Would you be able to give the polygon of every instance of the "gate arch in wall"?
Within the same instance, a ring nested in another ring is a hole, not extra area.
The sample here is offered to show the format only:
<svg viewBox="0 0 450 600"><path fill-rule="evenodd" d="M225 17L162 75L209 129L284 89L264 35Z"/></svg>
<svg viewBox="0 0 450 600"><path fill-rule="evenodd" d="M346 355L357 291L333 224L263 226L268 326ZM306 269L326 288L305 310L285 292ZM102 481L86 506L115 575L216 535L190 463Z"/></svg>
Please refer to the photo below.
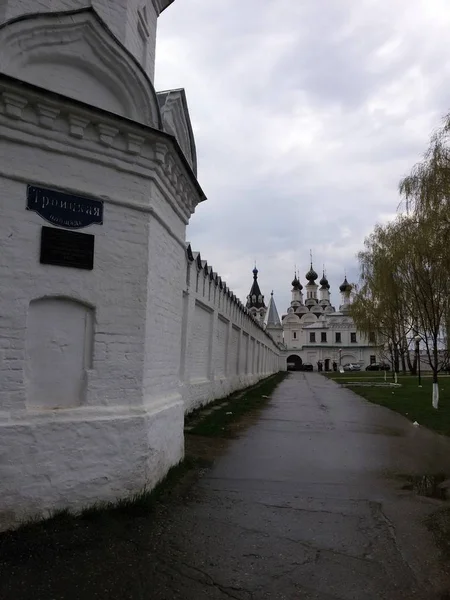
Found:
<svg viewBox="0 0 450 600"><path fill-rule="evenodd" d="M295 371L301 370L302 362L301 356L295 355L294 354L287 357L287 370L297 370Z"/></svg>
<svg viewBox="0 0 450 600"><path fill-rule="evenodd" d="M348 363L355 363L359 362L355 355L354 354L346 353L345 354L343 353L341 357L341 364L344 365Z"/></svg>
<svg viewBox="0 0 450 600"><path fill-rule="evenodd" d="M35 409L55 409L72 408L82 405L85 399L87 379L87 369L92 368L93 350L94 310L89 306L74 299L63 297L44 297L30 301L27 321L25 379L27 398L27 407Z"/></svg>

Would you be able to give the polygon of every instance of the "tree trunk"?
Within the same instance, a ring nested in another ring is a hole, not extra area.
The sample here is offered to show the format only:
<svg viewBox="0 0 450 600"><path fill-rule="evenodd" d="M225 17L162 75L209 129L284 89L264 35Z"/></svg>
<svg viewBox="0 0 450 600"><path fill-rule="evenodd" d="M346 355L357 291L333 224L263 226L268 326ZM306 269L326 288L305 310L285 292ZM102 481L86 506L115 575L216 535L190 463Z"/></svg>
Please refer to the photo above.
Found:
<svg viewBox="0 0 450 600"><path fill-rule="evenodd" d="M401 359L402 367L402 371L403 375L405 375L407 370L406 365L405 352L406 351L402 350Z"/></svg>
<svg viewBox="0 0 450 600"><path fill-rule="evenodd" d="M416 375L417 373L417 355L415 352L414 356L414 360L415 361L411 362L410 352L408 351L406 357L407 355L407 360L408 368L410 372L411 375Z"/></svg>
<svg viewBox="0 0 450 600"><path fill-rule="evenodd" d="M399 365L400 359L398 346L396 344L394 347L394 370L397 374L399 370Z"/></svg>
<svg viewBox="0 0 450 600"><path fill-rule="evenodd" d="M439 367L438 360L438 349L436 340L434 340L433 349L433 357L434 361L433 370L432 402L433 408L438 409L439 403L439 395L438 372Z"/></svg>

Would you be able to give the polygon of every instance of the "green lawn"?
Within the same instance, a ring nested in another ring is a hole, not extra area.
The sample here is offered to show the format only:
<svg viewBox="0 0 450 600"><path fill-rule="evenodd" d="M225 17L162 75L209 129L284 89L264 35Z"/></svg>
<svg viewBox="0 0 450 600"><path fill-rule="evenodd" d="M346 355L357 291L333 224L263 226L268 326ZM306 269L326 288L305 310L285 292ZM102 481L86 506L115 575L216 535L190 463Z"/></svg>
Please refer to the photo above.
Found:
<svg viewBox="0 0 450 600"><path fill-rule="evenodd" d="M432 408L432 377L428 374L422 377L422 387L419 389L417 376L399 375L398 382L402 386L393 388L379 387L366 387L348 386L357 394L374 403L387 407L400 413L412 421L446 435L450 435L450 376L442 375L439 379L440 398L438 411ZM325 376L345 385L352 382L384 382L384 373L363 371L352 373L327 373ZM387 382L393 382L392 373L387 373Z"/></svg>

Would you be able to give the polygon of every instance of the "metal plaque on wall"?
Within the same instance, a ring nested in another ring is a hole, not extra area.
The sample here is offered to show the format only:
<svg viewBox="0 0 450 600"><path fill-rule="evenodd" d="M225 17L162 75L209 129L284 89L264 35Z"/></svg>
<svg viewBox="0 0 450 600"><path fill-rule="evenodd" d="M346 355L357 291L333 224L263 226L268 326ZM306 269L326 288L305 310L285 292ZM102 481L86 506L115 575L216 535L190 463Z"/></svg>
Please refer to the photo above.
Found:
<svg viewBox="0 0 450 600"><path fill-rule="evenodd" d="M27 210L33 211L40 215L43 219L54 225L71 229L78 229L86 227L93 224L103 224L103 202L98 200L73 195L29 185L27 188Z"/></svg>
<svg viewBox="0 0 450 600"><path fill-rule="evenodd" d="M94 250L95 236L93 235L59 229L43 226L41 234L40 263L88 270L92 270L94 265Z"/></svg>

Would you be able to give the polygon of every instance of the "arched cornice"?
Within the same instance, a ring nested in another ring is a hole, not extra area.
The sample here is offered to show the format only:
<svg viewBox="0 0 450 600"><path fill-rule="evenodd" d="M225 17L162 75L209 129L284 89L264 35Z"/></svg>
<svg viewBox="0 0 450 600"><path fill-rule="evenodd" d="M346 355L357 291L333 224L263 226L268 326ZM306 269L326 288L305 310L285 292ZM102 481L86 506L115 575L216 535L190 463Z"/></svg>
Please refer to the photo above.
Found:
<svg viewBox="0 0 450 600"><path fill-rule="evenodd" d="M163 129L158 102L153 85L137 61L112 33L92 7L80 10L57 13L42 13L24 16L7 22L0 27L0 71L16 78L50 90L158 129Z"/></svg>

